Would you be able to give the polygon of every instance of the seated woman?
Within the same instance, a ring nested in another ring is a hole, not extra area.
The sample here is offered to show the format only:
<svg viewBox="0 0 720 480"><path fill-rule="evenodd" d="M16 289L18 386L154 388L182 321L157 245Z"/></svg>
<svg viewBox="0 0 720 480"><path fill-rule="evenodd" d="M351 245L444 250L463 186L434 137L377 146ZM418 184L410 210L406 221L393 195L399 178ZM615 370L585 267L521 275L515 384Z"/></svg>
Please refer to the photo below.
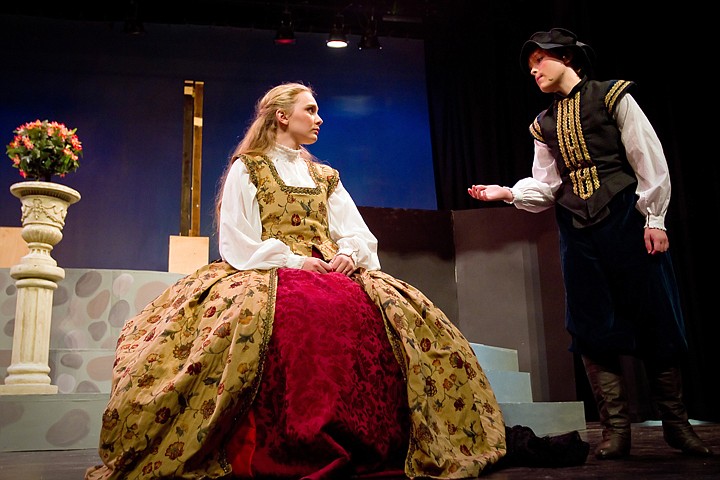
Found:
<svg viewBox="0 0 720 480"><path fill-rule="evenodd" d="M117 346L110 400L103 416L99 452L103 464L89 468L85 479L184 478L349 478L383 471L414 478L473 478L503 458L507 452L505 424L495 395L467 340L442 312L416 288L381 271L377 253L377 243L334 169L316 160L303 146L316 142L322 121L312 89L302 84L290 83L273 87L257 102L255 118L231 157L217 199L220 259L179 280L124 325Z"/></svg>

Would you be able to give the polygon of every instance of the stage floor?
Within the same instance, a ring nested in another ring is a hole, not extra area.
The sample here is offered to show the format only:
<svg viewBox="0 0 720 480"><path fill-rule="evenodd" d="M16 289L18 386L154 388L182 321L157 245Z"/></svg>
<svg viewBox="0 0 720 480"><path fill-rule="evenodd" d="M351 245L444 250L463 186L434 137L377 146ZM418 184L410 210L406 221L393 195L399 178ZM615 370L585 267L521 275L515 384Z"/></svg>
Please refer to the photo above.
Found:
<svg viewBox="0 0 720 480"><path fill-rule="evenodd" d="M633 425L632 439L633 445L630 457L624 460L602 461L596 460L591 454L585 464L577 467L555 468L533 468L515 467L484 474L479 478L490 480L515 480L542 479L583 480L587 479L638 480L648 479L663 480L686 478L697 480L720 480L720 423L700 423L694 426L697 433L715 453L713 457L699 458L685 456L667 446L662 438L662 429L656 421ZM0 453L0 480L81 480L87 467L98 463L99 459L94 449L81 450L14 452ZM583 438L594 446L600 438L601 431L598 423L588 423L587 429L581 432ZM390 480L399 480L398 476Z"/></svg>

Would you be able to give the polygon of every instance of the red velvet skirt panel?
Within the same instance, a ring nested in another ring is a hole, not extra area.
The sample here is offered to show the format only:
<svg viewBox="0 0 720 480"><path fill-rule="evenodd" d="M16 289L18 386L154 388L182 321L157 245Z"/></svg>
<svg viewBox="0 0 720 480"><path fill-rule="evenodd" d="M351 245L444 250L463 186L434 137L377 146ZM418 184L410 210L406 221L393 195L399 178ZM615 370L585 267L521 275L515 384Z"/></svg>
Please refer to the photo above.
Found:
<svg viewBox="0 0 720 480"><path fill-rule="evenodd" d="M246 448L249 432L246 420L237 430L236 436L228 446L228 457L232 463L235 476L245 478L250 471L255 478L331 479L387 470L402 472L409 440L409 416L406 386L401 369L392 351L380 311L358 284L342 274L320 274L292 269L279 269L273 336L270 341L261 383L253 408L255 428L254 448Z"/></svg>

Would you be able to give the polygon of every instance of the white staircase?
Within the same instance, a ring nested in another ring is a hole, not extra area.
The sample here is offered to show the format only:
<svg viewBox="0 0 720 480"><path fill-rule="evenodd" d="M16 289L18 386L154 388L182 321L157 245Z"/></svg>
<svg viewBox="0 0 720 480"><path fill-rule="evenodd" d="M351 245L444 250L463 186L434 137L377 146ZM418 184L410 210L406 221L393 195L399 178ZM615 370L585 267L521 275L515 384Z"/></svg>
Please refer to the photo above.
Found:
<svg viewBox="0 0 720 480"><path fill-rule="evenodd" d="M530 374L526 372L519 372L517 351L510 349L470 343L480 363L488 378L503 412L504 418L507 426L523 425L531 428L538 436L559 434L575 430L585 430L586 424L583 401L559 402L533 402L531 388Z"/></svg>

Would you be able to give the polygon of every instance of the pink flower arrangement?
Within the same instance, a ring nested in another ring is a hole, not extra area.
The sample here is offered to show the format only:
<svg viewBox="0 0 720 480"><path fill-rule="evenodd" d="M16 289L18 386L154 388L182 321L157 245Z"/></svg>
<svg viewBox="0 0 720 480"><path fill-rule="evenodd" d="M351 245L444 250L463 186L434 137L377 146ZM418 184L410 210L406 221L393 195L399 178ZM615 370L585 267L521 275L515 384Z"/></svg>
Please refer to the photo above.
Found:
<svg viewBox="0 0 720 480"><path fill-rule="evenodd" d="M13 131L15 135L13 139L7 146L6 152L23 178L37 180L50 181L52 175L57 175L61 177L70 172L74 172L79 166L79 160L83 153L82 144L75 133L77 129L68 129L64 124L53 121L44 120L44 121L37 120L19 126Z"/></svg>

